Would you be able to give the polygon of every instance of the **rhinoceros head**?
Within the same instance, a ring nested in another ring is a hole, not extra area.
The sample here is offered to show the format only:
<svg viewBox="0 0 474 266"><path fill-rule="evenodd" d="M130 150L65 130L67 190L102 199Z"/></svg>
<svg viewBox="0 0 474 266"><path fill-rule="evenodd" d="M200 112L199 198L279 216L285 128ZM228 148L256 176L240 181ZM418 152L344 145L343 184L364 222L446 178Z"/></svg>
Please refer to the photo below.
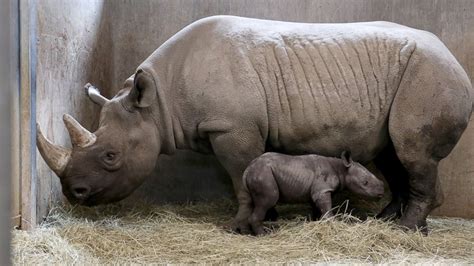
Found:
<svg viewBox="0 0 474 266"><path fill-rule="evenodd" d="M160 146L157 127L151 115L150 106L157 92L150 93L152 80L145 75L136 74L133 86L120 92L113 99L109 100L103 97L89 85L85 85L89 95L94 102L102 105L98 130L92 133L80 125L74 118L67 114L63 116L64 123L69 133L72 144L71 150L54 144L46 139L37 124L37 146L42 156L48 165L60 179L63 193L70 202L89 206L121 200L133 192L153 170L160 150Z"/></svg>
<svg viewBox="0 0 474 266"><path fill-rule="evenodd" d="M380 180L374 175L366 168L359 163L353 161L350 155L350 152L345 152L342 153L341 157L344 167L346 167L346 174L344 178L345 187L349 190L361 196L372 198L379 198L383 197L384 191L384 183Z"/></svg>

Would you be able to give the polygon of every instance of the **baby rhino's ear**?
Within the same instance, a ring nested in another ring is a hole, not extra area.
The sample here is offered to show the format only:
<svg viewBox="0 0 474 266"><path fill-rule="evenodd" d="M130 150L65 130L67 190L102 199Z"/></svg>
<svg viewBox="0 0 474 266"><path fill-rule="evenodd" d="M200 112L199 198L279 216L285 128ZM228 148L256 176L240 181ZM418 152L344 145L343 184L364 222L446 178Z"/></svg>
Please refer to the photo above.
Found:
<svg viewBox="0 0 474 266"><path fill-rule="evenodd" d="M349 168L352 165L353 161L351 157L350 151L343 151L341 155L341 158L343 162L345 167Z"/></svg>

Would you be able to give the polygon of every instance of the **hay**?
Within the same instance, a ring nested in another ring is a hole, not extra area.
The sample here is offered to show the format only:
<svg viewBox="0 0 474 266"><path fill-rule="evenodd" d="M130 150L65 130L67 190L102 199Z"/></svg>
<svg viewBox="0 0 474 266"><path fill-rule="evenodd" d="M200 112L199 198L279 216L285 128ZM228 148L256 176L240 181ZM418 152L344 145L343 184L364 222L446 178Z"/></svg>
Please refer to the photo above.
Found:
<svg viewBox="0 0 474 266"><path fill-rule="evenodd" d="M262 237L245 236L228 233L222 229L222 225L231 219L236 209L235 205L227 200L217 203L155 206L146 204L133 207L121 205L114 205L95 208L63 207L53 210L44 223L37 229L31 232L17 231L13 232L13 263L18 264L80 264L153 263L264 263L298 262L403 263L474 263L474 221L442 218L430 218L428 222L433 231L427 238L418 233L405 233L393 224L376 220L370 218L364 221L349 215L343 214L333 219L314 222L308 222L303 214L307 211L306 207L285 206L278 208L281 216L279 222L267 223L275 232Z"/></svg>

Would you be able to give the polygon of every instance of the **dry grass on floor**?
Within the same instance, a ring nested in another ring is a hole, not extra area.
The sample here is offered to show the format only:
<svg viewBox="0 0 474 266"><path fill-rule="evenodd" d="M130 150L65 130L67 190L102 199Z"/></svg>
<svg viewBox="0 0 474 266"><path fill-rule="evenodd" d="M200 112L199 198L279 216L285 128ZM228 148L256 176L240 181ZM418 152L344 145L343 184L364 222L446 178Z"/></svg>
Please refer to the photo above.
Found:
<svg viewBox="0 0 474 266"><path fill-rule="evenodd" d="M418 233L405 233L393 224L371 219L363 221L348 215L341 215L335 219L309 222L302 216L306 210L299 207L284 206L277 209L281 216L280 221L268 224L274 228L274 232L263 237L243 236L229 233L220 228L231 218L235 210L235 205L227 201L218 203L154 206L145 204L138 207L115 205L93 208L79 208L65 207L55 209L44 224L32 232L15 231L13 239L13 263L18 264L80 264L103 263L107 264L122 263L268 263L291 262L364 262L387 263L419 262L426 263L474 263L474 221L458 219L432 218L427 221L433 232L425 238Z"/></svg>

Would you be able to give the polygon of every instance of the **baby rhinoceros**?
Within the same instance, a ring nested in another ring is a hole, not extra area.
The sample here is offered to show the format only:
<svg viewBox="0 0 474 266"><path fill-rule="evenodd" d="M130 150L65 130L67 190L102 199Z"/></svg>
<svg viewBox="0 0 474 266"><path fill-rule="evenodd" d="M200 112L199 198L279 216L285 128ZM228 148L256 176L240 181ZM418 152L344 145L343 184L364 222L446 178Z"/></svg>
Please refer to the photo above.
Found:
<svg viewBox="0 0 474 266"><path fill-rule="evenodd" d="M313 216L319 217L323 214L328 217L333 215L331 197L332 192L342 189L346 189L356 194L371 198L382 198L384 191L384 184L362 165L352 161L349 152L343 152L340 159L315 155L309 155L293 156L268 152L252 161L243 174L243 183L253 202L254 209L249 218L249 223L253 231L257 235L264 233L262 223L268 210L273 207L279 202L290 203L296 203L311 202L313 209Z"/></svg>

